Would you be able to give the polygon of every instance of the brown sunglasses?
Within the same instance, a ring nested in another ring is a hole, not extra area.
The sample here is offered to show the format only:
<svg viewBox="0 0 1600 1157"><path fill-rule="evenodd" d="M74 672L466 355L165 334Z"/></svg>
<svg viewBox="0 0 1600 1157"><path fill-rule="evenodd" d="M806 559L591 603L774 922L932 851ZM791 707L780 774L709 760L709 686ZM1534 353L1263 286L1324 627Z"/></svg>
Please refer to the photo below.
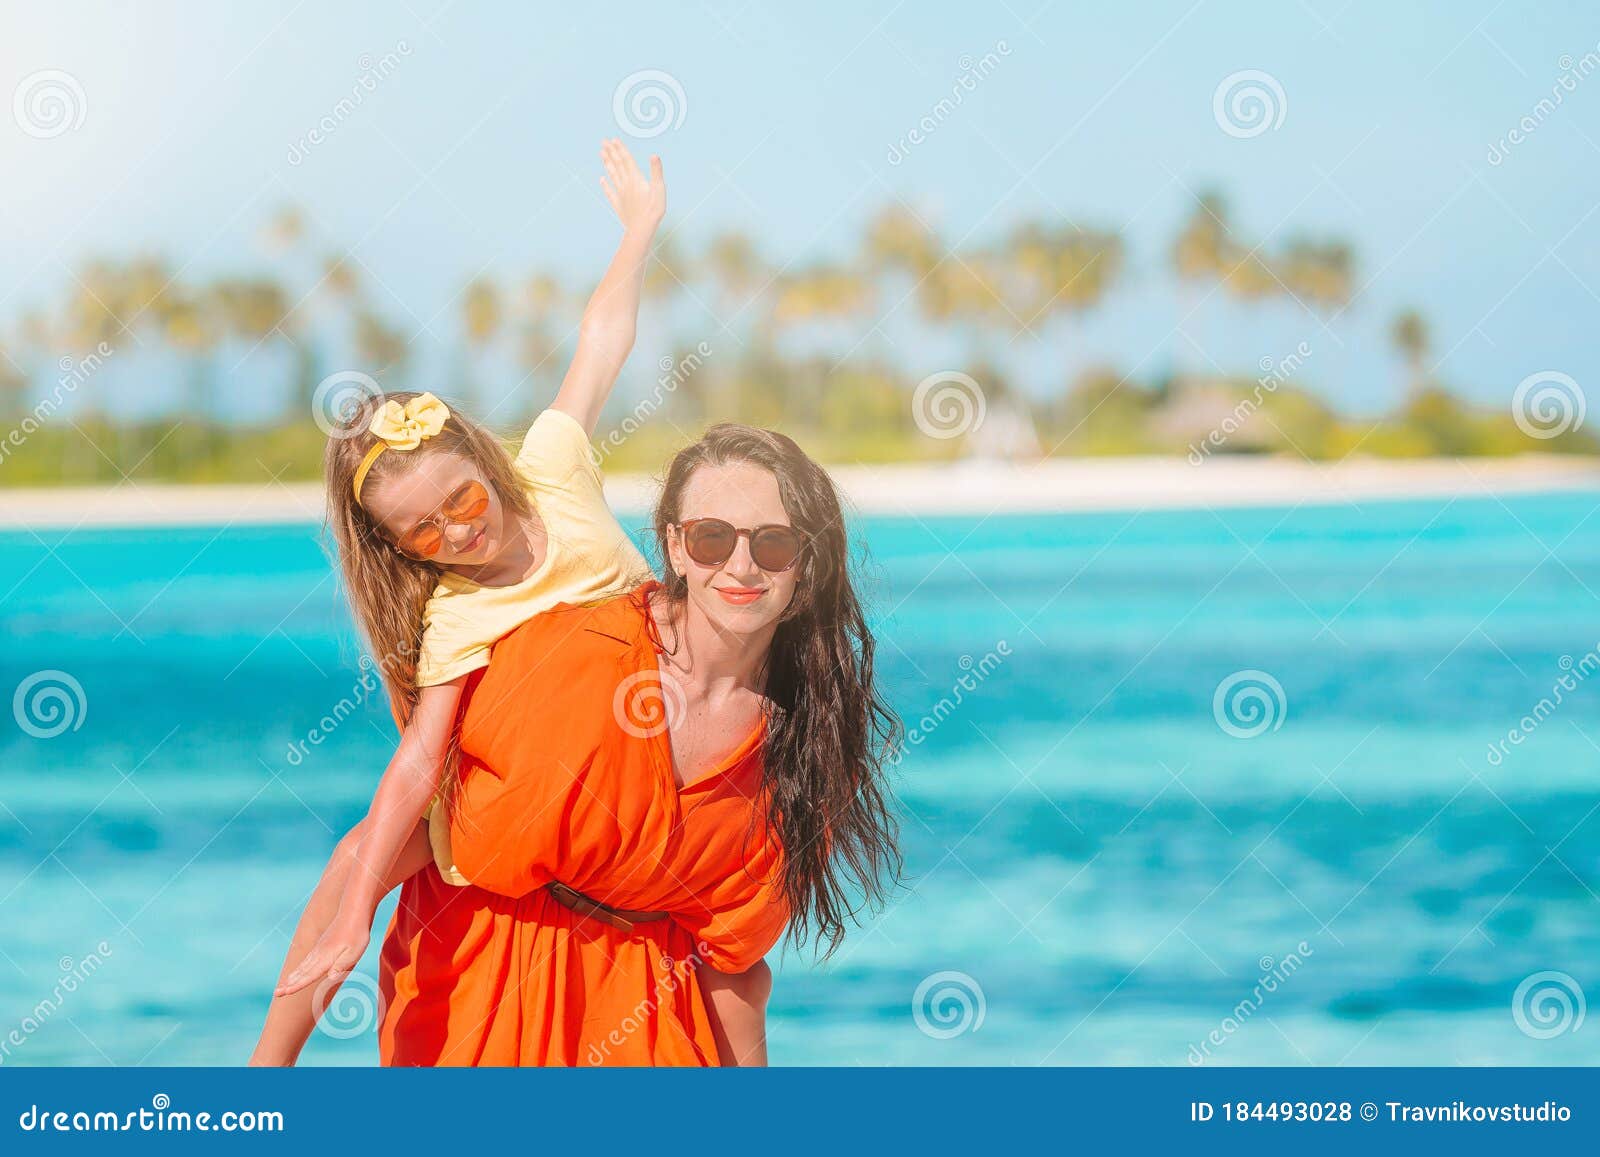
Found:
<svg viewBox="0 0 1600 1157"><path fill-rule="evenodd" d="M803 546L801 535L791 526L771 524L750 528L737 528L723 520L715 518L699 518L678 523L686 552L696 564L708 567L719 567L731 557L740 537L748 537L751 557L757 567L770 573L780 573L791 569L799 559Z"/></svg>
<svg viewBox="0 0 1600 1157"><path fill-rule="evenodd" d="M404 552L415 557L425 559L434 557L444 546L446 526L450 523L466 522L481 516L489 505L489 492L483 484L475 480L464 484L449 496L433 516L419 523L397 539L396 545Z"/></svg>

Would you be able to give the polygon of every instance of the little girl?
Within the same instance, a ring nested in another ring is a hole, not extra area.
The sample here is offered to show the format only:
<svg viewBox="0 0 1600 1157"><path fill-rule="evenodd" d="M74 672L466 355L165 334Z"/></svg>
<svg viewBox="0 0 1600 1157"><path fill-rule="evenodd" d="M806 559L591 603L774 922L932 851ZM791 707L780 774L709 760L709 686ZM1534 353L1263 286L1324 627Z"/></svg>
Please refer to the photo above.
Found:
<svg viewBox="0 0 1600 1157"><path fill-rule="evenodd" d="M292 1065L334 990L365 953L376 908L384 895L433 861L450 883L465 884L449 854L448 827L434 802L453 767L452 737L464 686L472 672L489 665L493 642L538 613L561 603L587 603L634 588L653 575L608 508L587 440L632 346L649 245L666 208L661 160L653 156L648 182L618 139L601 146L607 176L600 183L624 230L619 250L583 313L578 349L553 405L535 419L514 462L492 434L429 394L396 393L372 401L330 440L326 457L329 515L352 608L384 677L404 733L364 820L340 843L297 928L252 1064ZM765 1063L764 1005L771 976L764 962L738 976L697 969L717 1026L722 1063ZM601 920L608 916L604 906L580 896L568 905Z"/></svg>

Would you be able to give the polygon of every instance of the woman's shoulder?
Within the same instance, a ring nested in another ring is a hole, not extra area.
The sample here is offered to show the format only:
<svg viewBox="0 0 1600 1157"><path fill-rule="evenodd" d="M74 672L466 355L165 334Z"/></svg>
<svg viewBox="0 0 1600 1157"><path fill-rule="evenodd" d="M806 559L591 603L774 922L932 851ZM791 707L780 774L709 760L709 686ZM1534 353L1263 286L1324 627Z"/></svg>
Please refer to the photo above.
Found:
<svg viewBox="0 0 1600 1157"><path fill-rule="evenodd" d="M546 649L558 644L565 650L605 651L635 645L646 632L651 593L658 584L652 580L632 589L584 603L561 603L532 618L501 640L497 652L510 646Z"/></svg>
<svg viewBox="0 0 1600 1157"><path fill-rule="evenodd" d="M470 730L480 742L490 743L489 734L504 726L516 732L558 721L566 733L580 737L587 733L583 725L598 705L609 716L614 688L650 656L643 615L648 613L647 594L644 587L591 604L560 604L529 619L494 644L489 663L471 699Z"/></svg>

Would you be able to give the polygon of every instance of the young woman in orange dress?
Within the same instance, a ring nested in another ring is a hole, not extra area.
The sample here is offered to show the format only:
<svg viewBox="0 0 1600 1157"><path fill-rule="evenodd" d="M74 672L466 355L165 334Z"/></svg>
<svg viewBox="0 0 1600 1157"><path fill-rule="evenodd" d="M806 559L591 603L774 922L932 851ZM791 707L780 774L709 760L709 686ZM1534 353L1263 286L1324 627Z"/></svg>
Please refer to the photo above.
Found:
<svg viewBox="0 0 1600 1157"><path fill-rule="evenodd" d="M493 662L466 692L459 784L449 812L454 861L474 885L453 890L431 871L408 879L382 951L380 1057L391 1065L711 1065L728 1058L728 1043L698 981L710 968L736 975L762 959L784 934L835 948L856 905L881 899L900 866L883 767L898 728L874 684L873 643L850 579L846 531L833 483L791 440L773 432L720 424L673 459L653 521L667 577L600 604L559 608L531 619L498 643Z"/></svg>
<svg viewBox="0 0 1600 1157"><path fill-rule="evenodd" d="M330 520L354 613L385 680L403 734L364 821L341 842L300 920L252 1064L294 1064L319 1014L366 946L375 908L386 893L420 871L450 889L468 884L450 852L445 808L430 804L453 779L454 739L463 691L491 662L496 640L529 618L557 604L587 602L635 588L652 573L607 507L587 440L633 343L645 263L666 202L659 158L646 179L618 140L609 140L601 148L607 177L600 183L624 230L616 255L584 312L576 355L552 407L537 417L514 460L488 431L430 394L401 393L370 400L330 440L327 457ZM697 979L720 1023L729 1058L762 1056L768 969L754 959L738 976L707 966Z"/></svg>

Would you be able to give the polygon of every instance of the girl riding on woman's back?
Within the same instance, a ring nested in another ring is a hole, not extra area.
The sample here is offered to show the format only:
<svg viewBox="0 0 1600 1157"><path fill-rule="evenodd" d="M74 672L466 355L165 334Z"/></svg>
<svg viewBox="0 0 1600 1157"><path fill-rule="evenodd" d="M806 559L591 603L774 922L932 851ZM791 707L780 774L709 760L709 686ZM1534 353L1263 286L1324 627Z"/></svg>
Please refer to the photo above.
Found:
<svg viewBox="0 0 1600 1157"><path fill-rule="evenodd" d="M494 642L536 614L562 603L587 603L634 588L653 576L608 508L587 441L632 345L643 277L652 237L665 211L665 188L658 157L647 182L618 140L601 147L607 174L601 186L625 229L618 251L585 311L574 361L552 406L537 417L514 460L489 432L429 394L398 393L371 400L329 442L326 459L329 517L351 606L388 688L402 736L363 822L342 840L300 920L252 1064L292 1064L336 987L366 950L376 906L391 889L432 862L451 883L470 884L454 870L439 800L452 780L454 736L464 688L489 661ZM764 1008L771 975L763 963L735 978L704 968L699 973L716 1019L723 1063L765 1063Z"/></svg>

